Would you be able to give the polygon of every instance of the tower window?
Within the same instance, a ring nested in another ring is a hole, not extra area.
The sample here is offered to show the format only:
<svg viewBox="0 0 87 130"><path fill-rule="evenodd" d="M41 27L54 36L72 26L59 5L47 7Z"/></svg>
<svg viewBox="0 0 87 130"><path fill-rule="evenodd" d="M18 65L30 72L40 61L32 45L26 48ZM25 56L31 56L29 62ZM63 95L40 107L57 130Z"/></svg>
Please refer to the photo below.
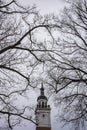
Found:
<svg viewBox="0 0 87 130"><path fill-rule="evenodd" d="M44 108L44 102L42 102L42 108Z"/></svg>
<svg viewBox="0 0 87 130"><path fill-rule="evenodd" d="M47 107L47 102L45 102L45 107Z"/></svg>

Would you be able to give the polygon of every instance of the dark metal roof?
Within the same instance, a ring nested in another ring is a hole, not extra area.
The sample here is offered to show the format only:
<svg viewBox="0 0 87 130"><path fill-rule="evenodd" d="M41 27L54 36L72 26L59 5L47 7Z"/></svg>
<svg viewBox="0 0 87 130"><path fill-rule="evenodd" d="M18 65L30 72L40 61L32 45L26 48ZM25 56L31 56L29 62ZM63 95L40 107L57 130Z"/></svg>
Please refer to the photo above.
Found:
<svg viewBox="0 0 87 130"><path fill-rule="evenodd" d="M43 99L47 100L47 97L43 95L44 96L40 95L37 100L37 101L41 99Z"/></svg>

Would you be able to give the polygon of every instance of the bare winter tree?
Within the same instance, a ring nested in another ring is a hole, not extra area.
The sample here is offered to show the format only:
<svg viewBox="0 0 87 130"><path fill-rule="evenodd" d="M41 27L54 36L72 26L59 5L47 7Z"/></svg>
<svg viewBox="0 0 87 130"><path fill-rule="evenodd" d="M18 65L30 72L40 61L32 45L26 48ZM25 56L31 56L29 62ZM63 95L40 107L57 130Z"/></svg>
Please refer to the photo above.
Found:
<svg viewBox="0 0 87 130"><path fill-rule="evenodd" d="M47 48L47 42L49 43L50 39L53 40L51 33L52 25L52 18L49 17L51 16L46 16L42 17L38 12L34 6L26 8L20 5L14 0L10 1L11 2L0 0L0 121L2 125L0 125L0 129L11 129L16 125L18 124L24 119L31 121L35 123L31 116L30 111L30 110L34 110L31 107L23 103L22 105L21 101L27 94L27 90L36 86L32 83L35 83L36 77L36 72L38 75L39 74L38 65L44 64L45 57L46 53L51 47ZM38 69L38 73L37 72Z"/></svg>
<svg viewBox="0 0 87 130"><path fill-rule="evenodd" d="M17 2L13 0L8 3L0 0L0 121L4 121L4 127L0 126L2 130L2 128L11 129L18 124L24 119L31 121L35 123L32 117L31 118L30 110L34 110L27 104L22 104L21 100L26 96L29 89L35 87L36 81L41 74L42 66L45 65L43 68L45 70L43 74L45 81L49 87L51 92L54 94L56 93L55 98L55 103L61 106L61 119L67 123L71 122L75 127L72 128L76 130L78 129L81 130L86 128L87 114L87 65L86 61L87 57L86 55L87 49L87 35L86 37L87 29L87 4L86 0L80 0L71 2L68 9L65 8L61 18L46 16L42 17L38 12L34 6L32 7L25 8L17 3ZM47 78L46 75L46 71L47 73Z"/></svg>
<svg viewBox="0 0 87 130"><path fill-rule="evenodd" d="M77 1L73 1L69 3L68 8L65 8L61 19L55 18L56 24L60 24L61 28L60 27L60 31L58 27L58 31L56 34L58 33L59 35L57 40L57 37L56 37L53 48L53 52L50 52L49 55L50 58L47 63L47 66L50 66L50 69L48 71L48 80L45 82L51 87L49 87L52 93L56 93L55 99L55 103L59 105L60 103L61 105L61 114L60 119L66 123L72 123L74 127L71 129L76 129L74 130L81 129L87 129L86 124L87 126L87 1L85 0L79 0Z"/></svg>

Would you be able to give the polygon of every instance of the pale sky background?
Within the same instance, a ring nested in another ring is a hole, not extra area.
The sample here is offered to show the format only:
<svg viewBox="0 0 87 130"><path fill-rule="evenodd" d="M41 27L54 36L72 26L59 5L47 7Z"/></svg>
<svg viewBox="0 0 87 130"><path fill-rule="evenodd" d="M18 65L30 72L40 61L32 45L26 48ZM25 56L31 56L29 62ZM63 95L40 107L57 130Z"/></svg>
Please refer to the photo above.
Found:
<svg viewBox="0 0 87 130"><path fill-rule="evenodd" d="M66 4L66 0L16 0L23 5L27 6L30 5L32 6L34 3L39 11L40 9L40 12L42 15L52 13L59 15L60 15L61 11L64 7ZM61 123L56 122L55 117L56 112L55 109L54 109L52 104L50 104L52 109L51 114L51 118L52 130L69 130L69 128L68 128L69 126L67 126L63 128L61 127ZM35 125L32 123L27 122L26 124L25 122L23 123L27 125L25 127L25 125L20 127L18 126L13 129L15 130L35 130ZM31 99L33 94L34 95L33 98L33 102L37 103L36 102L37 95L33 92L31 92L30 95Z"/></svg>
<svg viewBox="0 0 87 130"><path fill-rule="evenodd" d="M31 5L36 4L37 8L38 9L39 9L42 14L54 13L58 14L56 13L60 13L58 12L63 9L65 4L66 4L66 1L68 0L16 0L18 1L22 4L26 6L27 5Z"/></svg>

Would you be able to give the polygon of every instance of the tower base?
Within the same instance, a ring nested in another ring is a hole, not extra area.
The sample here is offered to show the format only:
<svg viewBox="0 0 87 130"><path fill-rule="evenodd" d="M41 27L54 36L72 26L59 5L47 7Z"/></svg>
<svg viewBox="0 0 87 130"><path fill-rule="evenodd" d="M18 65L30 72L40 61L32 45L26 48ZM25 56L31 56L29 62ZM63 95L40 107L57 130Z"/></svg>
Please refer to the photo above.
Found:
<svg viewBox="0 0 87 130"><path fill-rule="evenodd" d="M36 130L51 130L51 127L36 127Z"/></svg>

